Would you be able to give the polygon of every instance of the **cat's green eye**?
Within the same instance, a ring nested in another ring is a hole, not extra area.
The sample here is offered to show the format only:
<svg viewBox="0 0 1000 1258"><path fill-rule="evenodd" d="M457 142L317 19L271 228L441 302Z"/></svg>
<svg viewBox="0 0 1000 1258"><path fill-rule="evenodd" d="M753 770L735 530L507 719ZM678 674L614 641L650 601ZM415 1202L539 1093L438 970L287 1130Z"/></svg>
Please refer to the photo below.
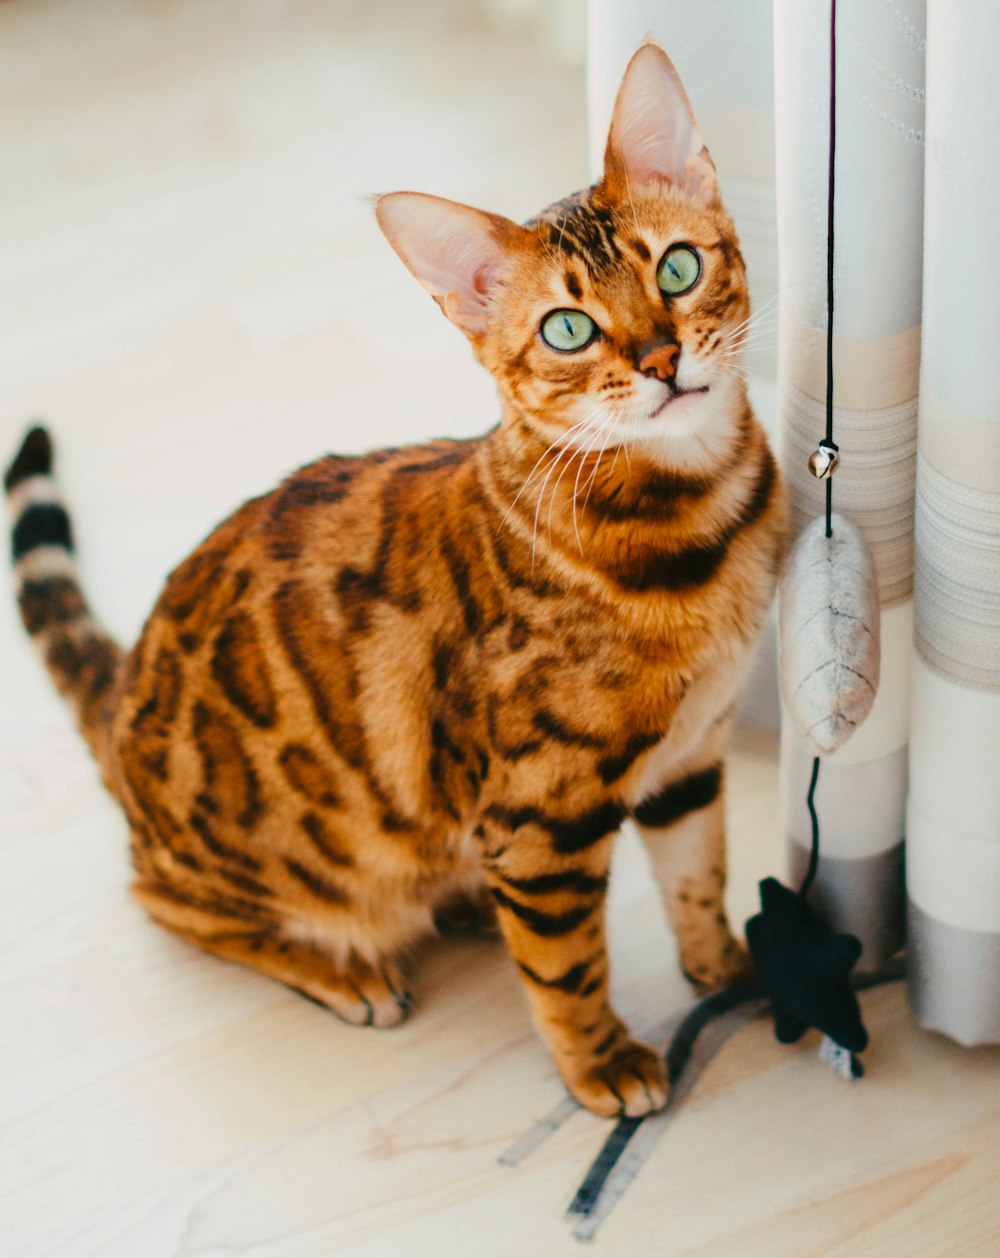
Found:
<svg viewBox="0 0 1000 1258"><path fill-rule="evenodd" d="M696 283L701 273L701 259L694 249L686 245L676 245L667 251L660 262L657 271L657 282L660 289L666 295L673 296L686 292Z"/></svg>
<svg viewBox="0 0 1000 1258"><path fill-rule="evenodd" d="M540 328L542 338L551 348L563 352L570 352L584 348L593 338L597 331L594 321L582 311L570 310L557 310L546 316Z"/></svg>

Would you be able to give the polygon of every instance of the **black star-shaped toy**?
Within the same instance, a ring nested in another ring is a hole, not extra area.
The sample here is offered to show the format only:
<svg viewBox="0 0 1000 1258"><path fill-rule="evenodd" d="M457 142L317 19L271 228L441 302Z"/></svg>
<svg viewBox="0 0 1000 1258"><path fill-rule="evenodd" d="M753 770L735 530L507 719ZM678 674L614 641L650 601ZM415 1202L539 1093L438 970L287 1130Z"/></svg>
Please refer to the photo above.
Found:
<svg viewBox="0 0 1000 1258"><path fill-rule="evenodd" d="M783 1043L796 1043L809 1027L816 1027L849 1053L862 1052L868 1043L858 1001L850 986L849 975L863 948L856 936L835 933L823 923L802 896L770 877L759 883L762 909L746 923L746 939L766 992L771 1000L776 1038Z"/></svg>

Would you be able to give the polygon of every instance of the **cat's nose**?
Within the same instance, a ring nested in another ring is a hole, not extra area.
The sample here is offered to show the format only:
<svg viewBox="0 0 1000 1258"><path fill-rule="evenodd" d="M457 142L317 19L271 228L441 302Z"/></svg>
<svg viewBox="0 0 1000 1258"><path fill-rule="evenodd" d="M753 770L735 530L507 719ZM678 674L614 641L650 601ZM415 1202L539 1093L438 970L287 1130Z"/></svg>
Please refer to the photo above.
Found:
<svg viewBox="0 0 1000 1258"><path fill-rule="evenodd" d="M665 382L673 380L676 375L680 351L680 347L678 343L672 341L661 343L647 350L638 361L638 371L647 376L655 376Z"/></svg>

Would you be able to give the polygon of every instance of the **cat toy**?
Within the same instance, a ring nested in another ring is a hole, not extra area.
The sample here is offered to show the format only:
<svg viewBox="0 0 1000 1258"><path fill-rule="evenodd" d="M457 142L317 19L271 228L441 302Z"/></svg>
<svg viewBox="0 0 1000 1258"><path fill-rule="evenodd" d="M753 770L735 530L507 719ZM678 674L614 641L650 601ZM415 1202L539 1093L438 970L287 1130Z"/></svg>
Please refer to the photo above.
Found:
<svg viewBox="0 0 1000 1258"><path fill-rule="evenodd" d="M665 1056L672 1094L665 1110L640 1118L619 1118L568 1207L575 1240L588 1241L631 1183L658 1138L723 1042L758 1014L769 1010L779 1042L795 1043L812 1027L824 1033L819 1057L845 1080L859 1080L863 1072L858 1057L868 1043L856 991L902 978L904 965L898 959L877 971L852 976L863 947L855 936L833 932L807 902L820 860L820 824L815 800L822 759L843 746L870 713L878 687L880 664L880 610L875 562L862 532L833 508L833 478L842 457L833 436L834 222L836 130L836 0L830 0L830 113L827 216L827 302L825 432L809 459L809 471L825 485L825 512L802 530L787 558L778 593L781 690L788 721L814 755L807 801L813 835L808 868L797 892L772 877L760 882L761 910L746 923L747 941L760 979L722 990L701 1000L683 1017L656 1027L649 1038L670 1043ZM580 1108L569 1096L502 1154L500 1164L513 1167Z"/></svg>
<svg viewBox="0 0 1000 1258"><path fill-rule="evenodd" d="M779 637L781 690L792 726L814 755L807 805L813 825L809 866L797 894L770 877L760 884L761 911L746 923L747 942L771 1005L776 1036L783 1043L797 1042L810 1026L825 1033L820 1057L846 1079L860 1078L862 1071L856 1055L866 1047L867 1036L848 976L862 953L861 942L852 935L832 933L806 900L819 863L819 822L814 802L822 757L839 749L870 714L879 681L880 615L877 576L873 557L862 532L833 509L833 477L841 458L834 436L834 375L833 366L836 112L836 0L830 0L830 89L826 275L827 289L825 433L809 460L809 471L825 484L825 514L804 528L789 554L779 590Z"/></svg>

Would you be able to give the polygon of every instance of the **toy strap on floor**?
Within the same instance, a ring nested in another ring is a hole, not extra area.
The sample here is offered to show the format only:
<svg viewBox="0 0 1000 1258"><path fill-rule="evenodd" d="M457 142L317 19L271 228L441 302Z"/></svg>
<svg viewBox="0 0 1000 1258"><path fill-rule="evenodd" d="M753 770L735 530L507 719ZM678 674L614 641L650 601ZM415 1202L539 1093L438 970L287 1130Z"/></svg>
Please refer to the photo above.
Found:
<svg viewBox="0 0 1000 1258"><path fill-rule="evenodd" d="M771 1010L761 985L754 983L726 989L703 998L685 1015L675 1015L644 1037L655 1043L667 1041L666 1058L672 1093L664 1110L638 1119L623 1117L613 1127L573 1197L566 1214L573 1220L571 1235L579 1241L589 1241L620 1200L708 1066L724 1045L751 1020ZM509 1146L497 1161L507 1169L518 1166L572 1117L587 1112L568 1094L552 1110ZM856 975L851 984L854 993L904 978L904 964L899 958L878 971ZM841 1054L832 1067L842 1075L851 1070L851 1057L825 1036L820 1055Z"/></svg>

